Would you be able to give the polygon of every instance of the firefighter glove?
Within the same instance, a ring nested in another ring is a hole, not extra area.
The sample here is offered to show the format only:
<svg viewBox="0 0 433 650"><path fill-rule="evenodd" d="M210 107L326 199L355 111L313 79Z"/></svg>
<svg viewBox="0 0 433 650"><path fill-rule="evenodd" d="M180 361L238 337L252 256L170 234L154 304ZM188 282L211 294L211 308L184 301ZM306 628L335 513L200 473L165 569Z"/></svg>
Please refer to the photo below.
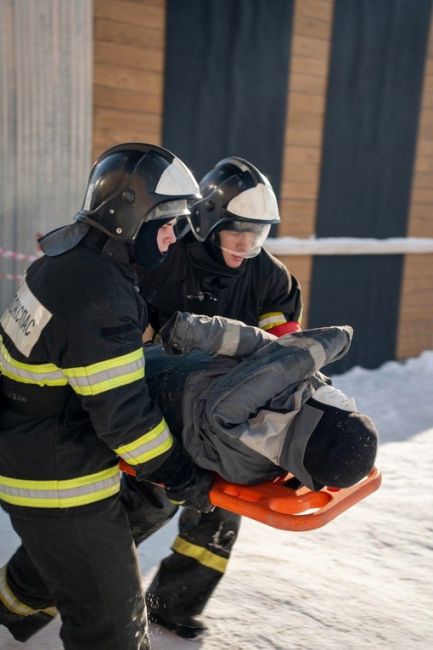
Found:
<svg viewBox="0 0 433 650"><path fill-rule="evenodd" d="M193 470L187 479L181 484L170 487L166 487L166 493L170 501L175 504L189 508L198 512L207 513L212 511L214 507L209 500L209 492L212 486L213 480L213 473L193 465Z"/></svg>

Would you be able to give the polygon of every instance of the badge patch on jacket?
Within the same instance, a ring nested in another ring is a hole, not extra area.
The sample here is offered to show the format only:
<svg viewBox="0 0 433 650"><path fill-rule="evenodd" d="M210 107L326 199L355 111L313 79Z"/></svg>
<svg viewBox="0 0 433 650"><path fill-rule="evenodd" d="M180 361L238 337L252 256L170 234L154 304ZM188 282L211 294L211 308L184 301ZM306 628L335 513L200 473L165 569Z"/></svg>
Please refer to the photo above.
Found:
<svg viewBox="0 0 433 650"><path fill-rule="evenodd" d="M13 301L6 310L1 318L0 322L5 332L10 338L18 350L27 357L30 355L31 351L38 340L43 330L52 317L52 313L42 305L29 288L25 279L20 286Z"/></svg>

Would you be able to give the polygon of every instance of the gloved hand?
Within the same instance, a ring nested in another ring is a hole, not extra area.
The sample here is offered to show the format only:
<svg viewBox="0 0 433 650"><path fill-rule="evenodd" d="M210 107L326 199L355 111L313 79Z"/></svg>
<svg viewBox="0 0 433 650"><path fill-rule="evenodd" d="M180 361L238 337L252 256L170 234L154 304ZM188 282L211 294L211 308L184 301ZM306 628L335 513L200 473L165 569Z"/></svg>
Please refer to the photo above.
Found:
<svg viewBox="0 0 433 650"><path fill-rule="evenodd" d="M214 480L212 473L195 465L192 459L184 450L179 442L175 440L169 458L151 474L146 475L146 480L164 487L167 497L172 503L190 508L200 512L210 512L215 508L209 501L208 495Z"/></svg>
<svg viewBox="0 0 433 650"><path fill-rule="evenodd" d="M183 353L181 342L178 336L175 335L173 330L178 326L182 327L185 316L189 316L181 312L177 311L170 318L162 327L159 332L159 336L162 347L165 353L174 355ZM189 324L186 323L186 329Z"/></svg>
<svg viewBox="0 0 433 650"><path fill-rule="evenodd" d="M180 484L165 488L167 496L172 503L192 509L198 512L207 513L212 511L214 507L209 500L209 492L212 486L214 478L212 473L194 465L192 471L188 478Z"/></svg>

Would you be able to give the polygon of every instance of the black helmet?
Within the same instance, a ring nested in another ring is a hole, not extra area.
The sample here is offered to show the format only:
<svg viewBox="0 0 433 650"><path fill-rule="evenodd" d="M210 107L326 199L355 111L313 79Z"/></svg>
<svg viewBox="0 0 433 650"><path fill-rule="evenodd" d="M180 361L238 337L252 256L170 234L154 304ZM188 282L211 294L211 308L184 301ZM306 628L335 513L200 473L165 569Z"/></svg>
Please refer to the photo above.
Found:
<svg viewBox="0 0 433 650"><path fill-rule="evenodd" d="M218 162L215 166L200 182L200 191L203 197L195 203L191 209L190 221L192 230L197 239L203 242L212 234L224 229L240 232L247 231L256 233L257 239L254 248L254 255L258 253L269 232L271 225L279 223L280 219L277 201L273 190L268 180L254 165L239 157L229 157Z"/></svg>
<svg viewBox="0 0 433 650"><path fill-rule="evenodd" d="M200 198L199 188L191 172L182 161L166 149L155 145L140 143L125 143L113 147L101 154L95 163L90 174L85 198L82 208L75 218L102 231L110 237L120 241L133 242L136 238L142 224L146 221L184 216L189 216L188 201Z"/></svg>

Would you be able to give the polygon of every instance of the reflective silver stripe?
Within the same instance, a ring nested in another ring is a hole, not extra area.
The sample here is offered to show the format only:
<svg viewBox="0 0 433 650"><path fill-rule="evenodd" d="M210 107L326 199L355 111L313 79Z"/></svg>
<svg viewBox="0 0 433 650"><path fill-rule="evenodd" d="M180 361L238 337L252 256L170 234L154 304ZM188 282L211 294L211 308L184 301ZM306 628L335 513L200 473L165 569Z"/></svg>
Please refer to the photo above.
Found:
<svg viewBox="0 0 433 650"><path fill-rule="evenodd" d="M273 313L262 314L259 320L258 326L263 329L271 329L274 327L284 324L287 320L284 315L285 314L278 312Z"/></svg>
<svg viewBox="0 0 433 650"><path fill-rule="evenodd" d="M0 336L0 361L1 373L10 378L23 383L32 383L42 385L67 385L67 380L62 370L57 367L53 364L26 364L16 361L7 350Z"/></svg>
<svg viewBox="0 0 433 650"><path fill-rule="evenodd" d="M234 325L228 324L223 331L222 341L220 347L216 353L220 355L234 356L238 349L240 341L240 329L238 325Z"/></svg>
<svg viewBox="0 0 433 650"><path fill-rule="evenodd" d="M316 369L320 369L326 362L327 357L325 348L322 344L312 338L306 336L301 338L297 338L296 343L296 347L300 349L304 349L309 352L314 362ZM283 339L279 339L277 343L282 344Z"/></svg>
<svg viewBox="0 0 433 650"><path fill-rule="evenodd" d="M98 473L75 479L60 481L35 481L16 479L0 476L0 499L11 504L30 507L70 507L88 504L107 498L120 490L120 475L117 465Z"/></svg>
<svg viewBox="0 0 433 650"><path fill-rule="evenodd" d="M7 581L7 567L5 564L0 570L0 600L9 611L20 616L27 616L35 614L37 612L41 611L55 618L57 611L55 607L40 609L34 609L26 605L20 601L18 599L13 593L10 588Z"/></svg>
<svg viewBox="0 0 433 650"><path fill-rule="evenodd" d="M61 369L51 363L43 364L25 364L17 361L8 353L0 335L0 370L2 374L18 382L52 386L63 386L69 383L75 392L82 395L94 395L138 380L144 377L144 357L142 348L121 356L95 363L84 367Z"/></svg>
<svg viewBox="0 0 433 650"><path fill-rule="evenodd" d="M15 614L23 616L27 616L36 613L33 609L18 600L11 591L8 585L6 577L6 565L0 569L0 599L7 609Z"/></svg>
<svg viewBox="0 0 433 650"><path fill-rule="evenodd" d="M74 389L82 387L96 385L111 379L118 378L133 372L142 368L144 368L144 358L133 361L122 366L99 371L89 375L78 377L69 376L69 383ZM68 370L65 368L65 374L68 375Z"/></svg>
<svg viewBox="0 0 433 650"><path fill-rule="evenodd" d="M112 477L111 479L106 479L95 484L74 488L58 490L40 489L34 490L22 488L16 488L4 485L0 487L2 494L13 496L17 496L28 499L34 498L45 499L56 499L60 501L74 497L91 494L97 491L102 490L116 484L117 482L116 478Z"/></svg>
<svg viewBox="0 0 433 650"><path fill-rule="evenodd" d="M135 465L146 462L168 451L172 447L173 439L164 419L159 424L150 431L131 443L123 445L114 450L115 452L125 460L128 464Z"/></svg>
<svg viewBox="0 0 433 650"><path fill-rule="evenodd" d="M133 382L144 378L144 356L142 346L132 352L116 357L86 366L64 369L64 373L68 378L70 384L76 393L83 395L95 395Z"/></svg>

